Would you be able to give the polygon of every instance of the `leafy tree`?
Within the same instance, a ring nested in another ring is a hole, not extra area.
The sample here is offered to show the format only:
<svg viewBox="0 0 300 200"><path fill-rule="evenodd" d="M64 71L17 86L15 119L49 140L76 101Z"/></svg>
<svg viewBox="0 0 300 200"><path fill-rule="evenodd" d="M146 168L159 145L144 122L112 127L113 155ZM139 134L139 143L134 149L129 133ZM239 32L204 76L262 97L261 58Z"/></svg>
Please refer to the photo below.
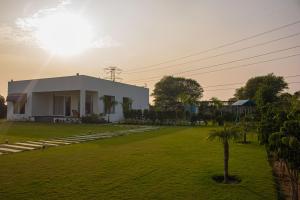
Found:
<svg viewBox="0 0 300 200"><path fill-rule="evenodd" d="M222 142L224 150L224 183L228 183L228 177L229 179L228 170L229 150L229 141L231 140L235 140L241 137L240 136L238 129L235 128L237 127L226 127L226 125L223 129L219 130L212 130L209 135L208 138L209 140L213 140L217 139Z"/></svg>
<svg viewBox="0 0 300 200"><path fill-rule="evenodd" d="M236 92L234 96L239 99L247 99L256 100L259 98L263 98L260 100L264 100L269 102L273 102L276 98L278 94L288 87L287 83L284 81L283 77L277 76L276 76L272 73L265 76L260 76L249 79L244 87L242 87L236 90ZM256 93L259 92L259 94Z"/></svg>
<svg viewBox="0 0 300 200"><path fill-rule="evenodd" d="M300 120L290 120L285 122L280 132L276 132L271 135L269 139L269 150L273 153L274 158L284 163L288 173L290 179L292 192L292 200L298 200L299 195L298 192L298 187L300 168Z"/></svg>
<svg viewBox="0 0 300 200"><path fill-rule="evenodd" d="M228 99L228 102L231 104L239 100L237 99L239 98L233 97L232 97Z"/></svg>
<svg viewBox="0 0 300 200"><path fill-rule="evenodd" d="M275 132L279 131L281 126L284 121L279 120L278 110L277 109L274 105L275 104L269 104L265 106L264 106L262 110L262 115L260 120L258 124L259 135L258 135L260 143L263 144L268 145L269 136L274 132Z"/></svg>
<svg viewBox="0 0 300 200"><path fill-rule="evenodd" d="M260 110L260 120L258 124L259 132L259 138L261 143L267 145L270 134L280 131L280 127L282 127L284 122L288 120L300 120L300 101L296 95L292 95L287 93L282 93L284 94L279 95L276 102L270 103L266 103L265 105L261 105Z"/></svg>
<svg viewBox="0 0 300 200"><path fill-rule="evenodd" d="M296 91L293 96L294 96L299 99L300 97L300 91Z"/></svg>
<svg viewBox="0 0 300 200"><path fill-rule="evenodd" d="M234 98L238 100L241 99L246 99L245 92L245 87L241 87L241 88L236 89L234 96Z"/></svg>
<svg viewBox="0 0 300 200"><path fill-rule="evenodd" d="M186 79L181 77L165 76L160 81L156 83L152 96L154 97L155 108L162 111L169 110L174 110L172 111L180 110L184 110L184 105L188 104L192 105L197 104L198 100L202 97L203 90L199 83L192 79Z"/></svg>
<svg viewBox="0 0 300 200"><path fill-rule="evenodd" d="M292 98L290 100L290 111L288 115L288 117L289 119L300 120L300 100L299 96L296 91L296 93L292 96Z"/></svg>
<svg viewBox="0 0 300 200"><path fill-rule="evenodd" d="M5 98L4 97L0 95L0 118L5 118L6 116L7 110L7 106L5 104Z"/></svg>

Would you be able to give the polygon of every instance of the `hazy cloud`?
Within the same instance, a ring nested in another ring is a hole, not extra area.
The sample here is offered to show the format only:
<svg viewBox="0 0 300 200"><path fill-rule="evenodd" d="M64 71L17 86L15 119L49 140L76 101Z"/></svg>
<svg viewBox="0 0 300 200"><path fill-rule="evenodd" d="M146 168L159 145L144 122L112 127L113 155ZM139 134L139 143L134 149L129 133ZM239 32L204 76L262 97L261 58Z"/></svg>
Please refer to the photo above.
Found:
<svg viewBox="0 0 300 200"><path fill-rule="evenodd" d="M24 18L17 18L14 24L10 25L6 24L0 24L0 44L8 44L15 43L28 46L40 47L35 34L44 17L50 16L59 13L70 12L67 7L72 4L72 0L62 0L57 6L52 8L42 9L33 14L32 16ZM108 35L100 36L99 34L95 34L93 41L91 41L90 48L107 48L120 46L120 43L116 41Z"/></svg>

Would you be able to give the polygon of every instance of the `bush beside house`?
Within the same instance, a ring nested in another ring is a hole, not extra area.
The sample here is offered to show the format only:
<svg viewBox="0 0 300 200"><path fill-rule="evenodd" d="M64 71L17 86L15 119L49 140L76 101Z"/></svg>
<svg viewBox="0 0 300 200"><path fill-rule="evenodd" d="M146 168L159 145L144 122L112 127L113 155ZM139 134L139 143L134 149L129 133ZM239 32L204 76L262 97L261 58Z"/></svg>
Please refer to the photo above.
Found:
<svg viewBox="0 0 300 200"><path fill-rule="evenodd" d="M7 112L7 105L5 105L5 98L4 97L0 95L0 118L6 118Z"/></svg>

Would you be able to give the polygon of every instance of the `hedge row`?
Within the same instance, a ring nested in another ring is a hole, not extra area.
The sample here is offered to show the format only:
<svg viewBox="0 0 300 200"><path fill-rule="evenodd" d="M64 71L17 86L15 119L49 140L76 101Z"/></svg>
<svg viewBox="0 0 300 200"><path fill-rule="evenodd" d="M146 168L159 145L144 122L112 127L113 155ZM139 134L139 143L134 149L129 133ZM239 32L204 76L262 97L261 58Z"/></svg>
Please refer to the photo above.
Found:
<svg viewBox="0 0 300 200"><path fill-rule="evenodd" d="M145 110L129 110L124 112L124 117L125 119L144 120L157 121L172 121L185 120L190 121L192 117L189 111L165 111Z"/></svg>

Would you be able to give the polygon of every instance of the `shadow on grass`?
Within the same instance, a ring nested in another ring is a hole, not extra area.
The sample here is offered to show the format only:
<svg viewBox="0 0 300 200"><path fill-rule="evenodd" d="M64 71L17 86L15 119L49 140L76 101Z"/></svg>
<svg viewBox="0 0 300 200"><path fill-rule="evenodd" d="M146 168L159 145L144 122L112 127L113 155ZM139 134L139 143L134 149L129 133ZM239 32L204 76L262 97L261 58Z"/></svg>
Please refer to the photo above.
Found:
<svg viewBox="0 0 300 200"><path fill-rule="evenodd" d="M242 181L241 180L238 176L229 176L228 179L228 183L225 183L228 184L238 184ZM221 183L225 184L224 181L224 176L222 175L216 175L212 176L212 178L215 182L220 183Z"/></svg>

